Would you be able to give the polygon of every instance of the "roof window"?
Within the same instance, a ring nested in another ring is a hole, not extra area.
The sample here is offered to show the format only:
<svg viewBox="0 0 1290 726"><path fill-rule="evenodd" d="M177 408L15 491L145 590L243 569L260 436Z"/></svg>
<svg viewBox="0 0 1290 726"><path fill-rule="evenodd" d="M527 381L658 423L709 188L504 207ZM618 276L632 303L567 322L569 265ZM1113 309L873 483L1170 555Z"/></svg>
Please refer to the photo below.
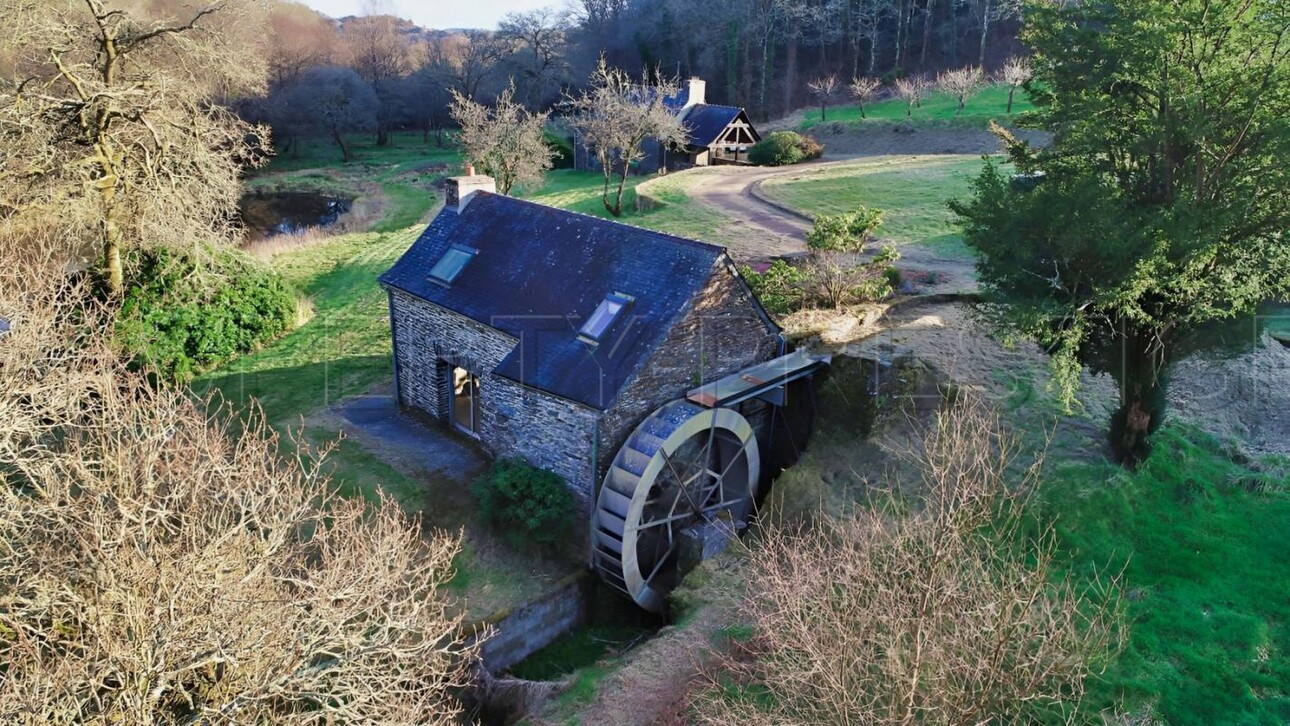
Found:
<svg viewBox="0 0 1290 726"><path fill-rule="evenodd" d="M579 331L579 336L589 342L598 343L604 335L626 308L635 300L630 296L620 293L612 293L603 299L592 314L584 323Z"/></svg>
<svg viewBox="0 0 1290 726"><path fill-rule="evenodd" d="M478 250L462 245L453 244L433 266L429 274L432 280L446 285L452 283L459 275L469 261L477 254Z"/></svg>

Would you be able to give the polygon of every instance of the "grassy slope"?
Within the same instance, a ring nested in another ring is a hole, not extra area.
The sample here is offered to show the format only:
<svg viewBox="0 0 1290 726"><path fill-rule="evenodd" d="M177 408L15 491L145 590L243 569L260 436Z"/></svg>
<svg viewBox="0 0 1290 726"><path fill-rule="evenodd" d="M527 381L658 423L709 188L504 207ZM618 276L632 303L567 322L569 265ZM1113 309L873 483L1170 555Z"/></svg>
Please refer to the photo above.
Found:
<svg viewBox="0 0 1290 726"><path fill-rule="evenodd" d="M763 183L762 190L774 198L809 215L832 214L851 210L861 205L885 210L885 221L878 234L898 245L917 244L947 256L971 258L973 253L963 245L952 215L946 205L948 199L968 195L970 178L980 172L983 163L980 157L971 155L873 157L832 166L802 175L773 178Z"/></svg>
<svg viewBox="0 0 1290 726"><path fill-rule="evenodd" d="M1004 86L991 86L969 98L963 112L956 115L957 99L947 93L932 93L913 109L909 120L914 124L980 128L985 126L990 119L1006 117L1008 89ZM901 122L906 119L906 104L900 98L890 98L866 105L864 109L866 119L861 119L859 106L855 104L832 106L826 110L827 122L861 123L882 123ZM1024 90L1018 89L1013 106L1013 115L1035 110ZM801 128L807 130L821 122L820 107L807 109Z"/></svg>
<svg viewBox="0 0 1290 726"><path fill-rule="evenodd" d="M246 183L253 189L279 188L295 190L318 190L347 195L368 196L378 209L379 216L370 229L380 232L390 232L404 229L422 220L437 198L431 183L441 175L443 167L453 172L460 166L460 156L454 147L438 148L433 141L426 145L418 133L394 133L390 146L378 147L369 135L353 136L347 138L354 160L342 165L340 151L332 144L320 139L305 139L295 152L278 157Z"/></svg>
<svg viewBox="0 0 1290 726"><path fill-rule="evenodd" d="M1056 465L1040 497L1043 514L1056 519L1071 570L1083 574L1099 569L1123 567L1129 630L1128 646L1101 680L1093 682L1088 706L1109 708L1121 697L1132 710L1150 708L1169 724L1265 724L1290 722L1290 500L1284 485L1232 462L1217 441L1175 425L1158 433L1156 453L1134 474L1108 464ZM1270 485L1267 491L1250 491L1260 479Z"/></svg>

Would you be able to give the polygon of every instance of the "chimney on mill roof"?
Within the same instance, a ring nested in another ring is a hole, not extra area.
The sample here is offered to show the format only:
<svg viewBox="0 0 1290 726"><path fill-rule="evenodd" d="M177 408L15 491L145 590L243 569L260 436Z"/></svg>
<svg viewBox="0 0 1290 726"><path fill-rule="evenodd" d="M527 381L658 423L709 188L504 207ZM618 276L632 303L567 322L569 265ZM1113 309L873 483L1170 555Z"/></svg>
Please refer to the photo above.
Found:
<svg viewBox="0 0 1290 726"><path fill-rule="evenodd" d="M475 175L473 166L466 166L467 175L447 178L445 182L445 207L459 213L465 208L474 194L481 191L492 193L496 192L495 180L491 177L483 175Z"/></svg>

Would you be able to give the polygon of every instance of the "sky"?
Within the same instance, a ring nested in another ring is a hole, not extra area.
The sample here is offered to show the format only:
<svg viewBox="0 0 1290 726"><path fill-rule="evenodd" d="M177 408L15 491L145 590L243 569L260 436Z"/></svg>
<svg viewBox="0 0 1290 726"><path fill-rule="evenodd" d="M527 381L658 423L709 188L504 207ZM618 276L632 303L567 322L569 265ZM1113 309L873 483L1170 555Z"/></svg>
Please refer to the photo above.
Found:
<svg viewBox="0 0 1290 726"><path fill-rule="evenodd" d="M384 12L408 19L423 27L440 29L447 28L479 28L494 29L499 19L510 12L531 10L547 6L563 6L559 0L379 0L375 4ZM301 0L305 4L333 18L361 14L364 6L370 4L360 0Z"/></svg>

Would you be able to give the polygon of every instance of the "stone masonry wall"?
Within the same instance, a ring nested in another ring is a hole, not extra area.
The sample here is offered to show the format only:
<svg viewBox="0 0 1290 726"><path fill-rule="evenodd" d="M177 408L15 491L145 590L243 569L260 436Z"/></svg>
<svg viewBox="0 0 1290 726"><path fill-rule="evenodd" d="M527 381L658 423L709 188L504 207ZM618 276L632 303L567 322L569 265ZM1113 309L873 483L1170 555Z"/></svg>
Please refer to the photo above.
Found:
<svg viewBox="0 0 1290 726"><path fill-rule="evenodd" d="M493 456L520 456L535 466L548 469L564 477L584 510L589 504L595 481L592 459L593 439L598 412L575 403L531 389L491 373L518 343L513 337L400 291L389 290L401 404L423 410L447 424L451 382L445 378L441 359L470 371L480 377L480 443Z"/></svg>
<svg viewBox="0 0 1290 726"><path fill-rule="evenodd" d="M531 389L499 376L490 376L487 384L481 384L482 420L481 438L487 449L500 455L521 456L533 465L553 471L564 478L573 492L583 513L588 513L595 482L595 474L592 463L593 440L598 412L579 404Z"/></svg>
<svg viewBox="0 0 1290 726"><path fill-rule="evenodd" d="M723 257L708 284L644 366L621 392L613 408L604 415L600 431L601 443L598 471L603 473L632 430L651 412L666 402L684 397L690 389L775 357L779 346L778 331L761 317L749 291L726 265Z"/></svg>
<svg viewBox="0 0 1290 726"><path fill-rule="evenodd" d="M400 401L403 405L420 409L443 421L448 421L449 381L441 380L443 372L439 362L445 360L481 377L481 390L492 377L491 372L518 342L512 337L462 316L394 289L390 289L389 293ZM487 399L481 394L481 404L487 404Z"/></svg>

